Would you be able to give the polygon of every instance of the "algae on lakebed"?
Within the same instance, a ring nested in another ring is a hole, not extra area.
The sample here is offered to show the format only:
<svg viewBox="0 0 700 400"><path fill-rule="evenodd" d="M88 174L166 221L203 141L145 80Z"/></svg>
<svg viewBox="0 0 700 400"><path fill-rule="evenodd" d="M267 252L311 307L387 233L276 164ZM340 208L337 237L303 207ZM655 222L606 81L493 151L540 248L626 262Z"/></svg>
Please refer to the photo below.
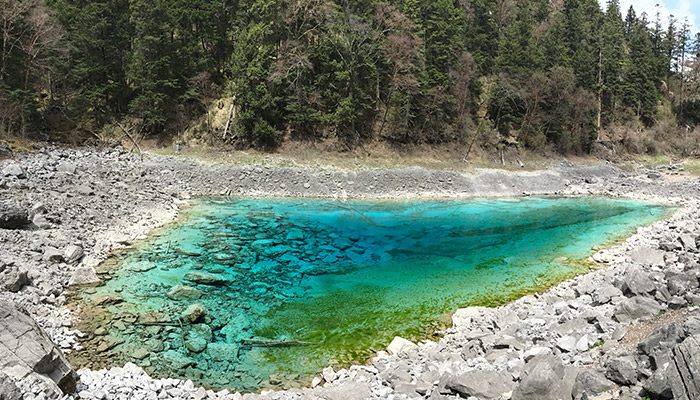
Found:
<svg viewBox="0 0 700 400"><path fill-rule="evenodd" d="M413 338L426 337L425 327L437 322L441 316L462 306L503 303L530 291L551 285L583 271L580 261L590 255L592 247L625 237L641 226L666 216L671 207L643 202L602 198L530 198L478 200L346 201L311 199L267 199L229 198L199 200L187 213L187 217L119 257L121 267L111 271L111 278L94 293L83 293L83 300L90 302L118 292L124 302L103 305L106 312L83 320L86 331L93 332L101 325L105 330L89 336L84 344L90 351L70 356L77 365L103 366L131 361L141 365L156 376L178 376L211 386L253 390L269 386L291 386L330 363L346 364L366 360L373 350L382 349L397 335ZM180 320L181 312L196 301L208 309L208 316L194 325ZM307 345L284 347L252 347L244 338L277 341L302 341ZM202 292L192 291L189 300L172 300L165 295L175 285L189 285ZM208 285L187 281L186 274L195 271L220 280Z"/></svg>

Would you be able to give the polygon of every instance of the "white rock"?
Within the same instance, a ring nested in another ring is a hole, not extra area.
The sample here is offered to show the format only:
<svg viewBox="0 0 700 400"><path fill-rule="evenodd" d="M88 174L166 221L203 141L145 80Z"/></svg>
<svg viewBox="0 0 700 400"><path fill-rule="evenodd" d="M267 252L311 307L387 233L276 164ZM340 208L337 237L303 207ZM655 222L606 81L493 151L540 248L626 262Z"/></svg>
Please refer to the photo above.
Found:
<svg viewBox="0 0 700 400"><path fill-rule="evenodd" d="M311 386L313 388L317 387L321 382L321 378L316 376L312 379Z"/></svg>
<svg viewBox="0 0 700 400"><path fill-rule="evenodd" d="M523 360L527 361L534 357L538 356L547 355L552 353L552 349L545 347L541 346L537 346L530 349L526 351L523 355Z"/></svg>
<svg viewBox="0 0 700 400"><path fill-rule="evenodd" d="M589 340L587 335L585 335L579 339L576 344L576 348L579 352L583 352L588 350L589 346Z"/></svg>
<svg viewBox="0 0 700 400"><path fill-rule="evenodd" d="M337 379L337 375L333 369L331 366L324 368L322 371L322 375L325 381L329 383L335 381L333 380Z"/></svg>
<svg viewBox="0 0 700 400"><path fill-rule="evenodd" d="M576 348L577 343L575 338L567 335L560 338L556 341L556 343L557 347L566 352L573 352Z"/></svg>
<svg viewBox="0 0 700 400"><path fill-rule="evenodd" d="M472 323L473 320L478 319L482 314L488 310L486 307L468 307L459 309L454 313L452 317L453 327L457 328L461 326L466 326Z"/></svg>
<svg viewBox="0 0 700 400"><path fill-rule="evenodd" d="M396 336L392 341L387 348L388 354L398 354L403 351L406 351L412 349L417 348L416 344L410 341L400 337Z"/></svg>

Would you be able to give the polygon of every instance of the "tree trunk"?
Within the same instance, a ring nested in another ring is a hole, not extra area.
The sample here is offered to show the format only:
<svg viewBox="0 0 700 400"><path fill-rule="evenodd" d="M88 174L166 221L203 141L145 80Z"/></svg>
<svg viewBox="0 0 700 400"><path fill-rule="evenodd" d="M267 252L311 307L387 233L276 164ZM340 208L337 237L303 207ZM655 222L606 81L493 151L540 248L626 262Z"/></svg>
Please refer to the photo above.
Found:
<svg viewBox="0 0 700 400"><path fill-rule="evenodd" d="M598 78L598 82L599 88L598 88L597 111L597 126L598 132L596 141L599 142L602 140L602 94L603 90L602 81L602 50L599 50Z"/></svg>

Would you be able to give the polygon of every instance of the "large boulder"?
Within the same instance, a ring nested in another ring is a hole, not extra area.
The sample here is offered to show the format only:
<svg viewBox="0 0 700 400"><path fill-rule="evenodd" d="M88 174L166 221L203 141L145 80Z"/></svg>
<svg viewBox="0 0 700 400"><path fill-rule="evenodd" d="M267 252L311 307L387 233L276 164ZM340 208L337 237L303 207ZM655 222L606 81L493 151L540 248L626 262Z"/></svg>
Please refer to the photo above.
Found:
<svg viewBox="0 0 700 400"><path fill-rule="evenodd" d="M607 379L603 373L595 370L584 370L579 372L576 378L572 394L575 399L589 398L612 389L616 386L614 383Z"/></svg>
<svg viewBox="0 0 700 400"><path fill-rule="evenodd" d="M25 286L31 283L27 271L16 269L18 268L9 268L4 271L0 273L0 286L9 291L14 293L18 292Z"/></svg>
<svg viewBox="0 0 700 400"><path fill-rule="evenodd" d="M397 354L413 349L417 348L416 344L410 341L400 337L396 336L388 346L387 351L391 354Z"/></svg>
<svg viewBox="0 0 700 400"><path fill-rule="evenodd" d="M645 295L654 291L655 287L654 283L650 278L648 273L638 266L634 266L627 269L624 276L621 289L625 294L638 295Z"/></svg>
<svg viewBox="0 0 700 400"><path fill-rule="evenodd" d="M63 257L66 263L72 264L76 263L82 259L84 255L84 251L81 246L73 245L68 245L64 251Z"/></svg>
<svg viewBox="0 0 700 400"><path fill-rule="evenodd" d="M694 335L687 338L680 344L675 347L672 352L672 361L668 376L672 390L674 399L681 400L687 400L700 399L700 335Z"/></svg>
<svg viewBox="0 0 700 400"><path fill-rule="evenodd" d="M8 302L0 302L0 371L14 380L30 387L37 388L51 397L58 397L75 391L78 376L69 364L58 347L54 345L48 336L29 315L19 309L15 304Z"/></svg>
<svg viewBox="0 0 700 400"><path fill-rule="evenodd" d="M23 168L17 163L9 162L2 169L2 175L6 177L15 177L19 179L26 178L26 174Z"/></svg>
<svg viewBox="0 0 700 400"><path fill-rule="evenodd" d="M625 323L641 318L657 315L662 309L661 305L654 300L646 297L638 296L631 298L626 298L615 307L614 316L618 322Z"/></svg>
<svg viewBox="0 0 700 400"><path fill-rule="evenodd" d="M615 382L622 385L630 385L635 384L638 380L638 372L637 363L633 355L626 355L610 359L606 363L606 369L605 373L606 377Z"/></svg>
<svg viewBox="0 0 700 400"><path fill-rule="evenodd" d="M571 392L564 386L565 369L561 360L557 357L552 355L540 356L532 358L525 366L524 375L520 383L513 392L512 400L558 400L571 398Z"/></svg>
<svg viewBox="0 0 700 400"><path fill-rule="evenodd" d="M445 387L466 398L473 396L482 399L493 399L500 398L502 394L512 391L514 386L511 376L507 372L484 371L469 371L458 376L453 376L448 379Z"/></svg>
<svg viewBox="0 0 700 400"><path fill-rule="evenodd" d="M664 258L665 252L662 250L656 249L646 246L640 246L630 251L630 256L633 261L639 264L651 266L662 266L665 262Z"/></svg>

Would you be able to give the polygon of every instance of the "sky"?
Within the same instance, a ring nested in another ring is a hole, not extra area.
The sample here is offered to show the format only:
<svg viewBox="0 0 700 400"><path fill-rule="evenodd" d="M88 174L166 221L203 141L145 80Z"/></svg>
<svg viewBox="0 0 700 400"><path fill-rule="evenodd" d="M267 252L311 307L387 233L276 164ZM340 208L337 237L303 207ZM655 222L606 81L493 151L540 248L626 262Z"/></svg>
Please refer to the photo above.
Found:
<svg viewBox="0 0 700 400"><path fill-rule="evenodd" d="M632 5L638 16L643 12L647 12L649 21L654 21L656 17L657 9L660 13L661 18L665 26L669 15L674 15L675 19L679 21L679 26L683 20L687 16L691 29L691 36L694 36L699 31L700 21L700 1L696 0L620 0L620 6L623 19L627 13L628 8ZM607 0L598 0L604 10Z"/></svg>

